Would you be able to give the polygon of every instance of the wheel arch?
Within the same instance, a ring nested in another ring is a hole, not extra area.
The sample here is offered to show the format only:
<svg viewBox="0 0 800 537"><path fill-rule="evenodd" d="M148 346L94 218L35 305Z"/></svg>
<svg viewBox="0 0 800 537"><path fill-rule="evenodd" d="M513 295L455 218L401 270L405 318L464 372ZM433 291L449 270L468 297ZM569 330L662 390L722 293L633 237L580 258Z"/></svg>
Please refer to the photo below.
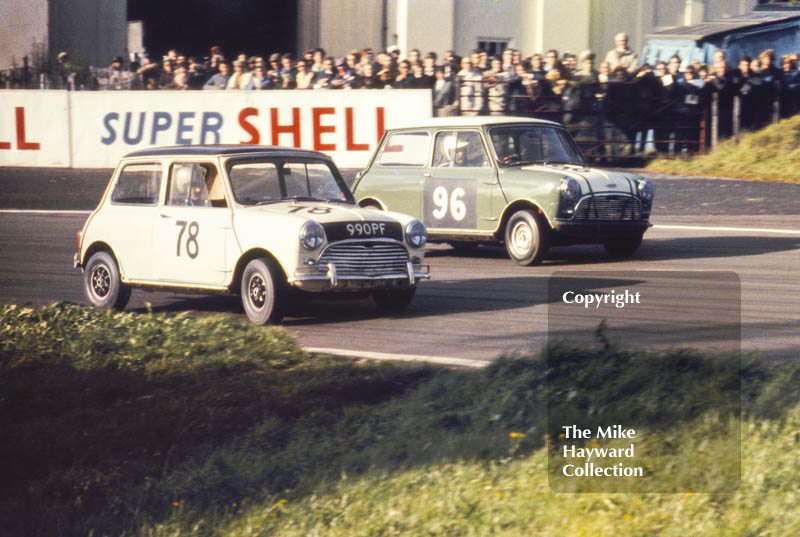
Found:
<svg viewBox="0 0 800 537"><path fill-rule="evenodd" d="M81 267L85 267L91 256L100 251L104 251L110 254L117 265L118 270L122 273L118 258L110 245L102 241L94 241L86 250L81 260Z"/></svg>
<svg viewBox="0 0 800 537"><path fill-rule="evenodd" d="M365 197L358 202L359 207L365 208L365 207L377 205L381 210L387 210L386 205L378 199L374 197Z"/></svg>
<svg viewBox="0 0 800 537"><path fill-rule="evenodd" d="M234 294L238 294L241 284L241 278L245 268L250 261L257 258L264 258L276 268L286 281L287 277L282 265L272 253L262 248L254 248L242 254L238 260L234 272L234 276L229 289Z"/></svg>
<svg viewBox="0 0 800 537"><path fill-rule="evenodd" d="M504 242L505 229L508 222L512 215L519 210L529 210L539 217L541 222L545 225L548 232L552 231L546 214L536 202L526 199L519 199L506 206L500 219L499 225L494 234L494 238L500 242Z"/></svg>

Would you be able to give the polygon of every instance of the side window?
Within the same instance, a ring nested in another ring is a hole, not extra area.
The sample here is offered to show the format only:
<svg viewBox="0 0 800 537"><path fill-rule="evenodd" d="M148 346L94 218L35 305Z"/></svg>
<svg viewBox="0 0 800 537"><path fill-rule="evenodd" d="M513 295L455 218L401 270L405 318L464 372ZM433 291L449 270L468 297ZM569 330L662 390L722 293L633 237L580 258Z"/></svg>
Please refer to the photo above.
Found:
<svg viewBox="0 0 800 537"><path fill-rule="evenodd" d="M475 131L445 131L437 134L434 149L434 167L490 167L480 133Z"/></svg>
<svg viewBox="0 0 800 537"><path fill-rule="evenodd" d="M155 163L129 164L124 167L111 194L111 202L117 204L144 205L154 205L158 203L162 170L162 165Z"/></svg>
<svg viewBox="0 0 800 537"><path fill-rule="evenodd" d="M174 206L227 207L221 180L215 166L208 164L186 163L176 163L171 167L167 198L167 205Z"/></svg>
<svg viewBox="0 0 800 537"><path fill-rule="evenodd" d="M391 134L388 138L379 157L378 162L379 166L425 166L428 154L429 138L429 134L425 132L417 132L413 133L399 133Z"/></svg>

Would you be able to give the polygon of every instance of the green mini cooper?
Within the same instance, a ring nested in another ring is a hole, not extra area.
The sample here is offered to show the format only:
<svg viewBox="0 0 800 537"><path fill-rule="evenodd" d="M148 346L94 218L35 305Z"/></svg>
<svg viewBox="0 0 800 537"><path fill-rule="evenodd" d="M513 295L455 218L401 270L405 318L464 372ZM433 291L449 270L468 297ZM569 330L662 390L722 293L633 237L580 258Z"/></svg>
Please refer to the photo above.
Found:
<svg viewBox="0 0 800 537"><path fill-rule="evenodd" d="M458 248L479 244L503 243L510 257L519 264L532 265L541 262L550 246L583 243L602 243L612 256L630 256L637 250L648 227L654 195L654 183L635 174L605 171L589 168L580 150L568 132L557 123L527 118L501 117L456 117L437 119L411 127L388 130L366 168L353 183L353 191L360 205L410 214L424 221L430 242L447 242Z"/></svg>

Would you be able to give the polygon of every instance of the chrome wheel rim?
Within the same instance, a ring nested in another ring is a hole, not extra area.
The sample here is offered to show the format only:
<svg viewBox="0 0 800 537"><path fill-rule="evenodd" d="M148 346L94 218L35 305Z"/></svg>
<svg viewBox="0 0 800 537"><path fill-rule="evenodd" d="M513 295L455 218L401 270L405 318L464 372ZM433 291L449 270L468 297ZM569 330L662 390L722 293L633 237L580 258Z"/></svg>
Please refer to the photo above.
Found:
<svg viewBox="0 0 800 537"><path fill-rule="evenodd" d="M515 256L520 257L525 257L532 250L534 243L534 234L532 228L525 222L518 222L513 227L510 234L511 242L510 247Z"/></svg>
<svg viewBox="0 0 800 537"><path fill-rule="evenodd" d="M92 293L97 297L101 299L105 298L109 294L111 287L111 277L106 265L99 265L93 269L90 278L90 285Z"/></svg>
<svg viewBox="0 0 800 537"><path fill-rule="evenodd" d="M250 279L248 285L248 294L251 304L257 309L262 309L266 303L266 285L264 279L259 274L255 274Z"/></svg>

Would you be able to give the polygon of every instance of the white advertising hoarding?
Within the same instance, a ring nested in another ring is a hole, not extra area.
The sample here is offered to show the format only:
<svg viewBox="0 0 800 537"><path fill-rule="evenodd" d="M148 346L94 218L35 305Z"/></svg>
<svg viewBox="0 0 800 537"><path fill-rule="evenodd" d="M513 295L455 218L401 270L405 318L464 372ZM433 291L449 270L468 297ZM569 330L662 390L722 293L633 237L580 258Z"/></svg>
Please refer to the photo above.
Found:
<svg viewBox="0 0 800 537"><path fill-rule="evenodd" d="M355 168L365 166L384 130L396 124L431 118L431 96L429 90L287 90L283 91L165 91L71 92L73 167L113 167L124 154L147 147L190 144L250 144L277 145L318 150L331 155L341 168Z"/></svg>
<svg viewBox="0 0 800 537"><path fill-rule="evenodd" d="M0 93L0 166L70 167L70 146L68 96L66 92L61 92L30 90L5 90Z"/></svg>

